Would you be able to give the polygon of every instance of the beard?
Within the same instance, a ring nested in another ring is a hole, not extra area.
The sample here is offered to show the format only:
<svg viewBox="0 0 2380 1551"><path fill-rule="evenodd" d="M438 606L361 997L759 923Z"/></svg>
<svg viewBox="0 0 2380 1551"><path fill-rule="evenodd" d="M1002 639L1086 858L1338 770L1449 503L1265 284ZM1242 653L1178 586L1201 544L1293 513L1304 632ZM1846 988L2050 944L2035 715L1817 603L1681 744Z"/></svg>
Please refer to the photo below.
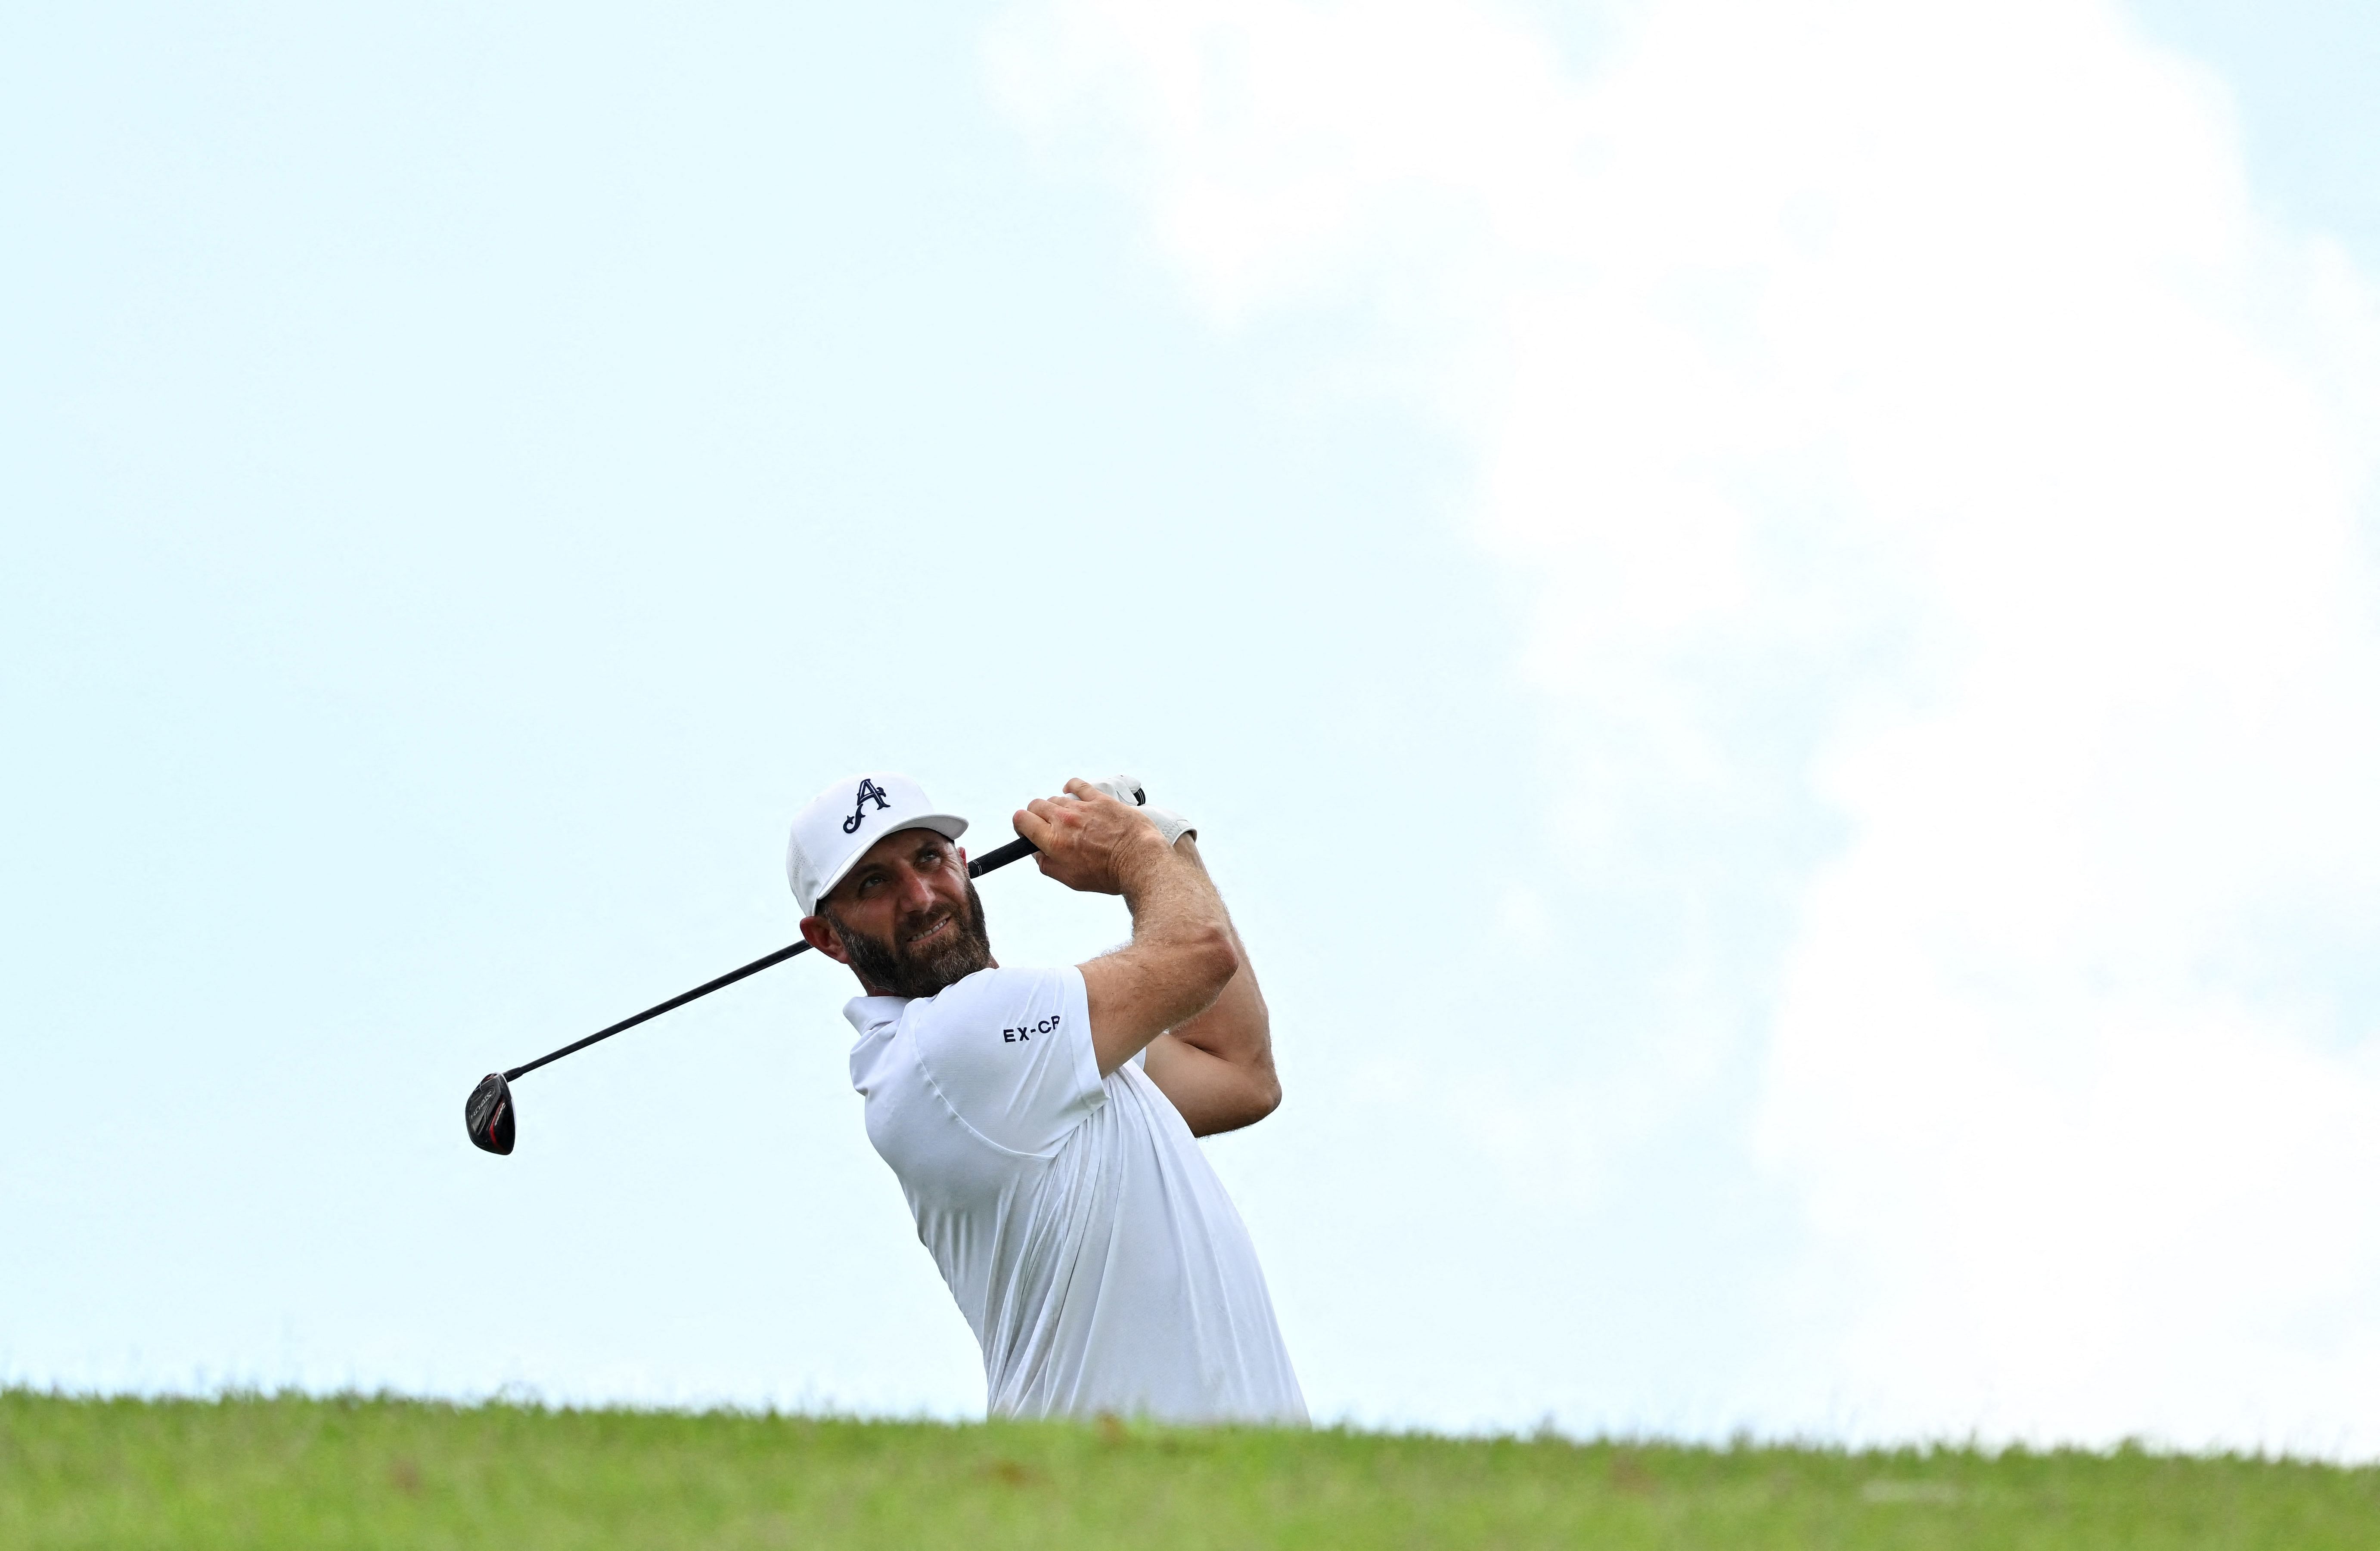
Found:
<svg viewBox="0 0 2380 1551"><path fill-rule="evenodd" d="M953 929L930 944L914 950L850 929L830 910L820 910L863 982L883 994L905 998L930 997L977 971L993 966L981 902L972 879L967 880L965 908L953 914Z"/></svg>

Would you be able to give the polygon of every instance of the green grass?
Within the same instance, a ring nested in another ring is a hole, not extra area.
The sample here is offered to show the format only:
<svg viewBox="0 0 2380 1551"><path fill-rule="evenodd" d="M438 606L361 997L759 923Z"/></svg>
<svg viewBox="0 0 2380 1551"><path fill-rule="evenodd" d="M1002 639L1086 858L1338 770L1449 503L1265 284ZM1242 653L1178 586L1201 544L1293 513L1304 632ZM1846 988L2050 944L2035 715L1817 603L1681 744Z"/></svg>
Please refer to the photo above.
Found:
<svg viewBox="0 0 2380 1551"><path fill-rule="evenodd" d="M0 1391L0 1547L2380 1547L2380 1469L2146 1453L1898 1451L1457 1439L1338 1432L1170 1431L1117 1425L943 1425L753 1415L557 1411L364 1399L82 1400Z"/></svg>

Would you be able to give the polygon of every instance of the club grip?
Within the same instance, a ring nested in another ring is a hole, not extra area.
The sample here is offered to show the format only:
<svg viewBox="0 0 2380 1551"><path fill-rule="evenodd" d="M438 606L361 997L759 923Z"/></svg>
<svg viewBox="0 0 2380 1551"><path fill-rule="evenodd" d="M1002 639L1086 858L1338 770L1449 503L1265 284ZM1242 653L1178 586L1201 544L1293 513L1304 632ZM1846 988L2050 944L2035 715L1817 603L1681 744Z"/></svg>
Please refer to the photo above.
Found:
<svg viewBox="0 0 2380 1551"><path fill-rule="evenodd" d="M968 862L968 874L970 878L979 877L1035 853L1037 849L1030 841L1021 837Z"/></svg>

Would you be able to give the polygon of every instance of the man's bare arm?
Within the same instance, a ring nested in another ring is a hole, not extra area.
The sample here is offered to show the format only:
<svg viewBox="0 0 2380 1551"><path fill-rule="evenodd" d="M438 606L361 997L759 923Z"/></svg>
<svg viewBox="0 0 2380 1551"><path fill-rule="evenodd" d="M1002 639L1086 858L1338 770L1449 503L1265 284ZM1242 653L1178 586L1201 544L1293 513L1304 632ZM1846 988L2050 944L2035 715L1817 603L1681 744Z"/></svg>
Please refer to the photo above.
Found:
<svg viewBox="0 0 2380 1551"><path fill-rule="evenodd" d="M1167 845L1146 816L1079 779L1067 782L1065 798L1036 800L1014 817L1016 832L1036 845L1041 872L1076 890L1122 894L1133 916L1134 939L1125 948L1081 965L1087 992L1092 1040L1099 1073L1107 1076L1171 1026L1188 1024L1211 1006L1234 977L1240 960L1222 903L1196 856Z"/></svg>
<svg viewBox="0 0 2380 1551"><path fill-rule="evenodd" d="M1150 1042L1146 1072L1183 1115L1194 1134L1203 1136L1249 1126L1271 1113L1281 1102L1281 1088L1273 1063L1268 1008L1244 945L1226 915L1225 924L1235 958L1235 974L1209 1007ZM1205 873L1194 838L1184 834L1174 849Z"/></svg>

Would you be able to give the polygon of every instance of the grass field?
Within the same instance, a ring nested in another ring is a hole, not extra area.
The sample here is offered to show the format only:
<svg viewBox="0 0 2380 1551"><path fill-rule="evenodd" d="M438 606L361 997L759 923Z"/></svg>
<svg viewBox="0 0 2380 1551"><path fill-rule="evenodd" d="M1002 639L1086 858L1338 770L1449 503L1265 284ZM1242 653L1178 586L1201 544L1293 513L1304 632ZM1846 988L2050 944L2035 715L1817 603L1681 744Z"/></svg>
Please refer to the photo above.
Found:
<svg viewBox="0 0 2380 1551"><path fill-rule="evenodd" d="M88 1400L0 1392L0 1546L10 1547L2380 1547L2380 1469L2140 1452L1841 1451L1255 1431L1177 1432L1119 1425L942 1425L752 1415L555 1411L377 1400Z"/></svg>

